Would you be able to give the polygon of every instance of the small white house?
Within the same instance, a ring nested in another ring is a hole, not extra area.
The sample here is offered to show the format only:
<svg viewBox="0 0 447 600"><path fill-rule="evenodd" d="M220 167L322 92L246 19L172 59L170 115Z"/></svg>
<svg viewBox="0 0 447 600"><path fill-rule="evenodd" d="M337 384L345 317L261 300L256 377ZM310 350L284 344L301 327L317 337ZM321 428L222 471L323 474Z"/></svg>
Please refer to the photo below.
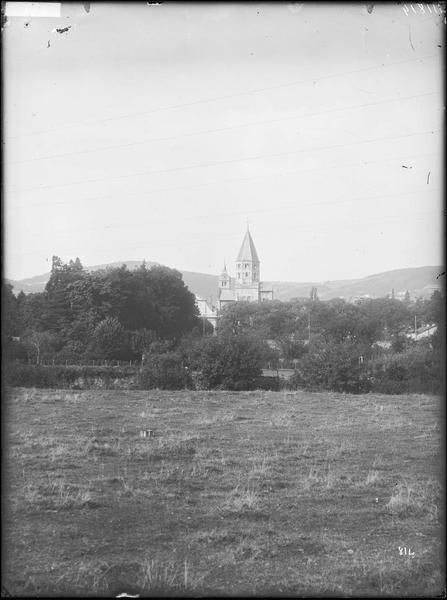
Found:
<svg viewBox="0 0 447 600"><path fill-rule="evenodd" d="M419 341L419 340L431 337L437 330L437 326L432 324L433 325L428 325L420 328L415 331L417 332L406 333L406 337L415 341Z"/></svg>

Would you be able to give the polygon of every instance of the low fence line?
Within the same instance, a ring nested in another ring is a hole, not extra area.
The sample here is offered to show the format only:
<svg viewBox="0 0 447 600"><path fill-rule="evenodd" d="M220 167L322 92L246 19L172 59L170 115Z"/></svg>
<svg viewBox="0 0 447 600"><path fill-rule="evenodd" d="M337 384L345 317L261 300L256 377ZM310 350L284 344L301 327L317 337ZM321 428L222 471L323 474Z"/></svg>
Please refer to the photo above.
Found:
<svg viewBox="0 0 447 600"><path fill-rule="evenodd" d="M142 360L132 360L128 361L124 360L108 360L104 359L84 360L77 360L79 361L69 360L63 361L55 359L47 360L47 359L39 361L38 363L30 359L15 359L15 362L19 364L37 365L44 366L62 366L66 367L77 366L85 366L128 367L138 367L142 365ZM271 362L264 364L262 368L265 370L270 370L274 371L286 369L296 369L298 361L287 360L279 361L277 362Z"/></svg>
<svg viewBox="0 0 447 600"><path fill-rule="evenodd" d="M74 361L42 360L37 363L31 360L24 360L16 359L15 362L19 364L35 365L40 366L57 366L62 367L85 366L89 366L98 367L102 366L107 367L137 367L141 365L141 361L133 360L134 361L114 360L96 360Z"/></svg>

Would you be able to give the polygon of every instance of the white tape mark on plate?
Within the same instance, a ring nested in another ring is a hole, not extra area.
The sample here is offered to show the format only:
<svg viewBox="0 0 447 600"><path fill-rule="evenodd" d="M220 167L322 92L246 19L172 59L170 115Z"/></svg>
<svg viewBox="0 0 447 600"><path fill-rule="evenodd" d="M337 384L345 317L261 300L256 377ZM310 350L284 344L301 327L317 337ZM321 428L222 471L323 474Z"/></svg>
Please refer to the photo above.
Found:
<svg viewBox="0 0 447 600"><path fill-rule="evenodd" d="M5 4L5 15L11 17L61 17L61 2L9 2L8 0Z"/></svg>

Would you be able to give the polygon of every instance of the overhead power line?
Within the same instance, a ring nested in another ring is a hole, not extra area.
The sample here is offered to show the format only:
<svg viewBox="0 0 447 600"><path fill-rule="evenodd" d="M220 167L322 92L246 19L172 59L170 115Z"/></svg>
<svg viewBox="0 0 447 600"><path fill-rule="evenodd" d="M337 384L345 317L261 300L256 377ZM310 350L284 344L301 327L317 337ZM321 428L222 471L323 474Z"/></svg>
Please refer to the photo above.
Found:
<svg viewBox="0 0 447 600"><path fill-rule="evenodd" d="M230 178L180 186L173 186L135 192L127 192L116 194L108 194L100 196L93 196L68 200L39 202L30 204L13 204L7 206L8 210L16 210L27 209L49 205L54 206L58 205L77 204L81 202L89 202L116 198L123 199L132 196L141 196L143 197L163 192L180 191L227 184L262 179L285 177L292 175L322 171L320 166L316 168L304 169L297 169L281 172L235 178ZM374 160L352 162L323 167L325 171L336 169L343 169L358 166L366 166L383 163L384 162L397 161L401 162L409 159L422 158L439 155L439 152L431 152L433 153L402 155Z"/></svg>
<svg viewBox="0 0 447 600"><path fill-rule="evenodd" d="M216 240L236 239L240 239L240 234L222 235L215 235L212 239L196 238L198 237L173 241L167 241L151 243L144 242L144 243L126 246L129 250L137 248L147 250L151 248L162 247L184 247L185 245L206 244L215 244ZM398 219L403 220L410 215L400 212L392 215L385 215L374 218L368 217L361 219L350 220L341 224L337 224L337 227L344 228L358 227L360 223L376 223L380 224ZM411 215L417 215L412 219L415 221L423 220L429 215L434 214L439 211L431 210L426 211L420 211ZM310 225L305 227L293 224L293 229L294 233L299 232L315 231L315 225ZM9 255L20 256L36 254L35 250L27 252L10 252ZM329 230L333 231L333 223L318 227L318 232ZM98 245L96 241L94 244L88 246L84 245L81 247L85 250L91 248L97 248ZM258 230L258 232L269 233L270 230ZM78 254L79 250L73 251Z"/></svg>
<svg viewBox="0 0 447 600"><path fill-rule="evenodd" d="M408 63L429 59L438 56L437 54L428 55L394 62L387 64L383 63L369 67L336 73L318 77L313 77L275 85L247 90L205 99L200 99L192 101L154 108L149 110L137 112L116 116L71 123L54 128L35 132L30 132L9 137L5 139L15 139L59 131L81 125L91 125L97 123L102 123L136 117L142 116L159 112L171 110L223 100L281 89L305 83L315 82L365 72L382 68L387 68Z"/></svg>
<svg viewBox="0 0 447 600"><path fill-rule="evenodd" d="M430 96L438 92L428 92L409 96L393 98L385 100L317 111L312 113L302 113L274 119L262 120L211 129L194 131L188 133L149 139L140 141L117 144L113 144L97 148L81 150L30 158L10 162L11 165L20 164L79 155L95 153L114 149L118 149L146 145L158 142L173 141L178 139L182 139L199 135L203 135L268 124L293 120L301 118L308 118L321 115L382 105L394 102L400 102Z"/></svg>
<svg viewBox="0 0 447 600"><path fill-rule="evenodd" d="M417 132L385 137L339 144L309 148L295 150L282 152L230 159L208 163L203 163L186 166L168 168L137 172L133 173L113 176L67 182L63 183L34 186L26 188L20 188L6 189L5 193L20 193L29 191L58 188L89 183L93 183L123 179L144 175L160 174L215 166L255 160L259 160L297 154L305 152L311 152L334 149L391 140L402 139L423 135L434 134L437 130L429 130L431 131Z"/></svg>
<svg viewBox="0 0 447 600"><path fill-rule="evenodd" d="M318 201L296 202L273 206L273 207L240 211L233 211L221 213L196 214L184 217L168 217L164 219L151 219L151 225L167 222L172 223L172 222L195 221L198 219L206 219L211 218L217 220L227 217L231 217L240 215L255 214L283 211L294 209L298 210L303 208L324 205L334 205L358 203L368 200L379 200L383 198L390 198L415 195L427 192L426 187L417 190L406 192L358 196L346 199ZM94 231L109 229L119 229L120 231L124 229L147 228L147 223L141 221L135 224L124 224L121 222L93 227L69 228L70 233ZM52 234L59 235L66 235L67 229L52 232ZM437 192L441 188L432 188L429 192ZM31 237L40 237L42 233L36 233Z"/></svg>

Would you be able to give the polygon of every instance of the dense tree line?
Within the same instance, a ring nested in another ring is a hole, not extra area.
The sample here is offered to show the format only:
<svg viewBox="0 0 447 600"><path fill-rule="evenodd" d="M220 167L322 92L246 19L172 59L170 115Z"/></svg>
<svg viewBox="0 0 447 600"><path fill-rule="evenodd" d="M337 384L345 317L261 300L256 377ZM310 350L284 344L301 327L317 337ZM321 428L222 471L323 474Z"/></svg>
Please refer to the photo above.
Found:
<svg viewBox="0 0 447 600"><path fill-rule="evenodd" d="M310 298L259 303L239 302L226 306L215 333L207 323L204 334L194 296L186 287L179 272L163 267L147 268L144 264L133 272L124 267L91 272L85 270L78 259L66 264L54 256L50 278L43 293L14 296L11 286L3 284L3 322L2 337L4 356L8 359L22 358L37 365L44 360L75 362L82 359L133 360L142 362L139 381L143 387L212 389L252 389L261 386L262 367L293 363L295 373L289 385L296 388L359 392L372 390L390 393L409 391L438 391L442 388L443 376L445 315L443 294L436 290L430 300L400 301L390 298L366 299L353 304L340 299L321 301L314 289ZM414 342L405 335L414 329L415 318L418 327L425 324L437 324L437 333L423 341Z"/></svg>
<svg viewBox="0 0 447 600"><path fill-rule="evenodd" d="M26 295L22 292L15 298L11 286L3 285L4 318L5 328L3 332L6 356L14 357L26 357L38 363L44 359L52 358L57 360L104 359L140 360L145 347L150 341L162 339L178 340L186 333L200 326L199 315L194 296L186 287L179 272L165 267L154 266L149 269L143 264L137 270L129 271L126 266L90 272L83 268L78 258L66 264L57 257L53 257L51 273L44 292ZM13 337L20 338L20 342L11 343Z"/></svg>
<svg viewBox="0 0 447 600"><path fill-rule="evenodd" d="M415 317L418 327L425 324L440 324L443 320L443 298L440 292L436 291L430 300L419 299L414 302L404 302L388 298L366 299L353 304L341 299L323 301L308 299L298 299L287 302L276 301L258 304L243 302L234 303L227 307L219 324L220 329L229 332L254 332L262 339L274 340L281 347L281 355L287 358L300 358L304 344L317 337L322 337L326 343L341 343L347 341L368 347L379 341L389 341L397 346L405 333L413 330Z"/></svg>
<svg viewBox="0 0 447 600"><path fill-rule="evenodd" d="M281 357L293 361L295 373L290 382L291 387L315 390L331 390L357 393L371 391L387 393L418 392L438 392L443 389L445 348L444 343L445 318L443 293L435 291L429 300L418 299L412 303L408 298L403 302L390 298L365 299L354 304L338 299L322 302L313 293L311 299L299 299L288 302L274 302L262 304L236 303L228 306L220 323L220 330L237 336L249 333L260 340L270 340L276 349L276 358ZM423 325L437 325L437 330L434 336L415 342L406 335L414 330L415 318L418 329Z"/></svg>
<svg viewBox="0 0 447 600"><path fill-rule="evenodd" d="M170 344L162 346L156 343L149 345L144 368L145 384L149 387L190 387L196 389L252 389L263 386L260 377L262 370L267 364L281 366L283 359L293 362L295 373L288 385L293 388L316 390L330 390L355 393L373 391L388 393L415 392L438 392L442 389L443 375L443 355L444 307L441 293L436 291L430 300L407 303L392 299L374 299L352 304L339 299L323 302L316 297L288 302L268 302L260 304L238 302L225 307L215 336L202 338L196 335L185 336L177 346ZM415 342L404 335L413 328L415 314L418 325L433 324L438 326L437 333L426 340Z"/></svg>

